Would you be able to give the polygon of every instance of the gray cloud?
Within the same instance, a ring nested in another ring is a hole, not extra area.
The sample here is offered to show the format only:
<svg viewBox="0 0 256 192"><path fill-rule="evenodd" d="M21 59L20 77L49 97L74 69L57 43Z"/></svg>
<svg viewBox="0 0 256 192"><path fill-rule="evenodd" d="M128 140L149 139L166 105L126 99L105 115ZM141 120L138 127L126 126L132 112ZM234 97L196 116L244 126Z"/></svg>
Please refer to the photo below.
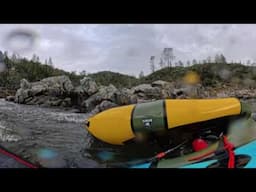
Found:
<svg viewBox="0 0 256 192"><path fill-rule="evenodd" d="M6 37L14 30L24 30L33 31L37 38L36 45L29 50L19 51L20 55L31 58L34 52L38 55L42 61L51 56L56 67L71 71L80 71L85 70L91 73L104 70L110 70L123 73L137 75L142 69L146 75L150 71L148 63L150 56L154 55L158 60L162 50L166 47L172 47L177 60L185 61L194 59L204 59L209 56L213 56L217 53L222 53L226 56L228 60L243 60L250 59L256 62L256 33L253 32L256 30L256 25L252 24L170 24L85 24L5 24L0 24L0 50L8 50L10 54L13 50L5 42Z"/></svg>

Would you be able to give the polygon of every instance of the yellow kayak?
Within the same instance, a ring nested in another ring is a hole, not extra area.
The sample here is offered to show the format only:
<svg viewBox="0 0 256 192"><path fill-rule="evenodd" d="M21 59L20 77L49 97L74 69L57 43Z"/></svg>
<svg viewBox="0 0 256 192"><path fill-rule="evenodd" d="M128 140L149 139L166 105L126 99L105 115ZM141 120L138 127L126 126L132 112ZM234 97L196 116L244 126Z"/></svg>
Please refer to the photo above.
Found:
<svg viewBox="0 0 256 192"><path fill-rule="evenodd" d="M228 118L238 116L244 113L250 114L250 108L235 98L222 98L220 99L172 99L160 100L146 103L142 103L134 105L130 105L112 108L97 114L87 120L86 127L91 134L98 139L107 143L117 145L122 145L135 138L137 134L144 133L161 133L165 134L179 130L182 131L187 131L187 130L206 126L210 127L208 122L214 125L215 120L217 121L221 121Z"/></svg>

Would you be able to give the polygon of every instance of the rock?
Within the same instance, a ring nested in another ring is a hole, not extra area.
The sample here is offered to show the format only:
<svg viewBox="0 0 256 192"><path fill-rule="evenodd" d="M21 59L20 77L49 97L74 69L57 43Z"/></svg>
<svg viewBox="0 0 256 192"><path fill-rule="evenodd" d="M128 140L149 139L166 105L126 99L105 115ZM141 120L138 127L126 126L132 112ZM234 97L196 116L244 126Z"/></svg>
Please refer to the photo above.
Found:
<svg viewBox="0 0 256 192"><path fill-rule="evenodd" d="M224 92L220 92L219 94L218 92L216 96L219 98L225 98L229 96Z"/></svg>
<svg viewBox="0 0 256 192"><path fill-rule="evenodd" d="M27 97L24 101L24 103L28 104L29 105L33 105L38 103L34 102L38 100L38 98L34 97L36 98L31 97Z"/></svg>
<svg viewBox="0 0 256 192"><path fill-rule="evenodd" d="M98 87L95 81L93 80L89 77L85 77L81 80L80 81L80 86L81 92L83 92L89 95L90 96L97 92L98 91Z"/></svg>
<svg viewBox="0 0 256 192"><path fill-rule="evenodd" d="M25 100L26 99L30 97L30 93L28 89L23 89L21 88L17 90L15 97L15 102L17 103L24 104Z"/></svg>
<svg viewBox="0 0 256 192"><path fill-rule="evenodd" d="M154 87L159 87L165 89L163 88L168 87L172 86L172 84L168 82L160 80L156 80L158 81L155 81L151 84L153 88Z"/></svg>
<svg viewBox="0 0 256 192"><path fill-rule="evenodd" d="M183 87L178 89L174 89L174 91L170 94L172 94L172 98L184 99L193 98L203 98L203 91L201 85L187 85Z"/></svg>
<svg viewBox="0 0 256 192"><path fill-rule="evenodd" d="M138 97L135 95L131 95L130 98L130 103L132 104L136 104L138 101Z"/></svg>
<svg viewBox="0 0 256 192"><path fill-rule="evenodd" d="M106 100L104 101L103 101L92 110L92 113L95 114L111 108L115 107L119 106L118 105L112 102Z"/></svg>
<svg viewBox="0 0 256 192"><path fill-rule="evenodd" d="M57 100L49 101L49 105L52 106L60 106L62 102L62 99L55 99Z"/></svg>
<svg viewBox="0 0 256 192"><path fill-rule="evenodd" d="M31 88L31 84L25 79L22 79L20 82L20 88L23 89L30 89Z"/></svg>
<svg viewBox="0 0 256 192"><path fill-rule="evenodd" d="M16 90L12 90L4 87L0 87L0 98L7 98L9 96L14 96L16 94Z"/></svg>
<svg viewBox="0 0 256 192"><path fill-rule="evenodd" d="M115 107L119 106L118 105L112 102L108 101L104 100L106 101L101 102L101 104L99 106L100 111L105 111L103 110L109 109Z"/></svg>
<svg viewBox="0 0 256 192"><path fill-rule="evenodd" d="M66 98L62 101L61 106L64 107L70 107L71 105L71 98Z"/></svg>
<svg viewBox="0 0 256 192"><path fill-rule="evenodd" d="M67 76L63 75L64 76L58 76L46 78L40 81L40 83L41 83L47 86L49 90L50 89L59 89L64 92L71 92L74 88L71 81L70 80Z"/></svg>
<svg viewBox="0 0 256 192"><path fill-rule="evenodd" d="M34 84L31 88L31 92L32 96L35 96L45 94L43 93L47 91L47 86L43 85L45 84L41 84L37 83L39 84Z"/></svg>
<svg viewBox="0 0 256 192"><path fill-rule="evenodd" d="M15 101L15 96L7 96L6 99L6 101L13 102Z"/></svg>
<svg viewBox="0 0 256 192"><path fill-rule="evenodd" d="M42 80L38 82L29 83L26 79L22 79L20 84L21 88L16 92L15 98L15 102L20 103L34 105L55 106L57 106L62 105L62 101L64 106L69 105L71 101L65 101L65 98L70 95L74 88L70 80L67 76L57 76L55 77L50 77Z"/></svg>
<svg viewBox="0 0 256 192"><path fill-rule="evenodd" d="M117 88L111 84L108 86L102 86L100 87L98 92L91 96L86 100L82 102L81 106L82 110L87 112L92 110L99 104L103 101L106 100L110 101L114 103L116 103L116 96L118 92Z"/></svg>
<svg viewBox="0 0 256 192"><path fill-rule="evenodd" d="M116 93L118 92L117 88L113 85L111 84L108 86L101 86L98 92L94 95L92 96L95 96L96 101L100 102L104 100L108 100L114 102L116 101Z"/></svg>
<svg viewBox="0 0 256 192"><path fill-rule="evenodd" d="M115 102L119 105L124 105L133 104L137 103L137 96L135 95L133 95L131 90L126 88L121 89L120 91L116 92L116 100Z"/></svg>
<svg viewBox="0 0 256 192"><path fill-rule="evenodd" d="M162 97L162 93L160 88L158 87L153 87L149 84L143 84L136 86L131 89L134 95L135 93L139 98L148 99L161 99Z"/></svg>
<svg viewBox="0 0 256 192"><path fill-rule="evenodd" d="M161 89L162 99L165 99L172 98L172 92L174 89L174 85L171 83L165 81L159 80L158 81L154 81L152 84L152 87L157 87Z"/></svg>

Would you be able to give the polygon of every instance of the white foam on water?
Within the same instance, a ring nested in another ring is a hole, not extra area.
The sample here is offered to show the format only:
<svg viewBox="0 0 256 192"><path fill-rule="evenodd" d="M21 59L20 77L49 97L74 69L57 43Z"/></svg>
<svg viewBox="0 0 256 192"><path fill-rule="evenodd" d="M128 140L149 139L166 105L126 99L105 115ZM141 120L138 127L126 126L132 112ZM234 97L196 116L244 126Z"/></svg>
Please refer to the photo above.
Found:
<svg viewBox="0 0 256 192"><path fill-rule="evenodd" d="M0 123L0 140L4 142L16 142L20 140L21 138L21 137L13 133L12 134L12 130L8 128L7 128L1 124L1 121Z"/></svg>
<svg viewBox="0 0 256 192"><path fill-rule="evenodd" d="M79 123L83 123L88 115L86 114L81 114L73 113L75 114L70 113L54 112L55 113L51 112L48 114L55 119L60 122L64 122Z"/></svg>

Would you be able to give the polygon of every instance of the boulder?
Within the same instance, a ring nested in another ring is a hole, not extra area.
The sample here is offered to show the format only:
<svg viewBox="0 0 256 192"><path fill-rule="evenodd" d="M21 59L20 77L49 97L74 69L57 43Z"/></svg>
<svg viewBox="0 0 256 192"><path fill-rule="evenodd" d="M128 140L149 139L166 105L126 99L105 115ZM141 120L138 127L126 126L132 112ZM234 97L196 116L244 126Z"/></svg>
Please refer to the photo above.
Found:
<svg viewBox="0 0 256 192"><path fill-rule="evenodd" d="M13 102L15 101L15 96L7 96L6 99L6 101Z"/></svg>
<svg viewBox="0 0 256 192"><path fill-rule="evenodd" d="M172 98L184 99L195 98L203 98L204 96L203 91L201 85L187 85L183 87L178 89L174 89L172 93L170 94L172 94Z"/></svg>
<svg viewBox="0 0 256 192"><path fill-rule="evenodd" d="M78 91L79 91L84 94L84 93L88 95L89 96L90 96L97 92L98 91L98 87L95 81L93 80L89 77L85 77L81 80L80 81L80 85Z"/></svg>
<svg viewBox="0 0 256 192"><path fill-rule="evenodd" d="M82 102L81 107L83 108L82 111L86 111L87 112L92 110L103 101L106 100L111 102L116 103L116 96L118 91L116 87L114 85L110 84L109 86L102 86L100 87L98 92L91 96L89 98Z"/></svg>
<svg viewBox="0 0 256 192"><path fill-rule="evenodd" d="M22 79L20 82L20 88L23 89L30 89L31 88L31 84L25 79Z"/></svg>
<svg viewBox="0 0 256 192"><path fill-rule="evenodd" d="M171 83L164 81L160 80L156 80L158 81L154 81L151 85L153 86L151 87L157 87L161 89L162 100L163 99L165 99L172 98L172 92L174 89L174 85Z"/></svg>
<svg viewBox="0 0 256 192"><path fill-rule="evenodd" d="M138 96L138 98L142 98L147 100L148 99L161 99L162 97L162 92L160 88L158 87L153 87L149 84L143 84L136 86L131 89L133 94L134 94Z"/></svg>
<svg viewBox="0 0 256 192"><path fill-rule="evenodd" d="M40 105L44 104L46 106L59 106L62 102L63 99L70 95L74 88L70 80L67 76L57 76L55 77L49 77L37 82L29 83L26 79L22 79L20 83L20 89L17 90L15 97L15 102L20 103L34 105ZM69 106L69 103L65 101L64 103L68 104Z"/></svg>
<svg viewBox="0 0 256 192"><path fill-rule="evenodd" d="M133 104L137 103L137 99L138 99L136 95L133 95L131 90L126 88L121 89L120 91L116 92L116 98L115 102L119 105L124 105Z"/></svg>

